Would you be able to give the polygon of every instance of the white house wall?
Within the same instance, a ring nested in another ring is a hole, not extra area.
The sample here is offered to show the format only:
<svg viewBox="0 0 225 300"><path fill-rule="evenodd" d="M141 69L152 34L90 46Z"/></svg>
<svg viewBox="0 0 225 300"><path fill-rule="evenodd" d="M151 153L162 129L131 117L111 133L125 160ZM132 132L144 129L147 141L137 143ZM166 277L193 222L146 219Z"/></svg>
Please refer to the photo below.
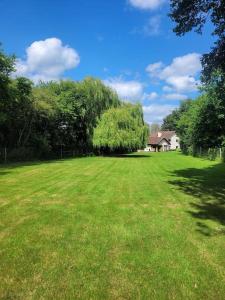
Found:
<svg viewBox="0 0 225 300"><path fill-rule="evenodd" d="M173 135L170 141L171 146L170 147L171 150L180 149L179 137L177 135Z"/></svg>

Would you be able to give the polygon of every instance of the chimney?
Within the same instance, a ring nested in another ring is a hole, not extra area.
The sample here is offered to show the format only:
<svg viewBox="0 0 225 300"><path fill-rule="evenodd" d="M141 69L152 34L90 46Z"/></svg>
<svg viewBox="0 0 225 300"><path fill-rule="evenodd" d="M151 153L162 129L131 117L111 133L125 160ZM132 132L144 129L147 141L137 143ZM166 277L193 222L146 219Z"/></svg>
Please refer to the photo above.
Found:
<svg viewBox="0 0 225 300"><path fill-rule="evenodd" d="M157 136L160 137L162 136L162 133L160 132L158 132Z"/></svg>

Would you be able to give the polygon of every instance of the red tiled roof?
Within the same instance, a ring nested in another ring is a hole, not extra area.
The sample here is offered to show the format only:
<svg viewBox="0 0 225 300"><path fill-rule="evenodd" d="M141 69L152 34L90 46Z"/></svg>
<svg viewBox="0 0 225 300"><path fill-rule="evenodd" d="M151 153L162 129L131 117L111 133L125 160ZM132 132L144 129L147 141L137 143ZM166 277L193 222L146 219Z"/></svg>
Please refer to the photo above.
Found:
<svg viewBox="0 0 225 300"><path fill-rule="evenodd" d="M169 144L170 144L168 140L166 138L162 137L151 136L150 135L148 144L153 145L158 145L164 138L168 143Z"/></svg>
<svg viewBox="0 0 225 300"><path fill-rule="evenodd" d="M156 136L151 136L150 135L148 144L155 145L157 145L160 141L162 139Z"/></svg>
<svg viewBox="0 0 225 300"><path fill-rule="evenodd" d="M175 136L176 132L174 131L161 131L159 132L163 135L160 137L163 137L167 139L171 139L174 134Z"/></svg>
<svg viewBox="0 0 225 300"><path fill-rule="evenodd" d="M158 137L158 133L156 133L152 134L149 138L149 140L148 144L153 145L158 145L164 138L170 145L170 141L169 141L176 132L174 131L158 131L162 134L160 135L162 136Z"/></svg>

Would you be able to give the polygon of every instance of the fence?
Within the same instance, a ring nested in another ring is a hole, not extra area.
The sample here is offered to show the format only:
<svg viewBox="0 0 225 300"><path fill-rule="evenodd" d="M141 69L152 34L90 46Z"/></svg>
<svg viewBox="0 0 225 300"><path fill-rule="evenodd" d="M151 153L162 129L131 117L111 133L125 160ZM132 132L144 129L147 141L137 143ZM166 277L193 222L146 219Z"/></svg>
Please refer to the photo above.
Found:
<svg viewBox="0 0 225 300"><path fill-rule="evenodd" d="M193 156L205 158L211 160L219 160L223 162L225 162L225 149L224 147L220 148L212 148L204 149L200 147L191 151L190 151Z"/></svg>
<svg viewBox="0 0 225 300"><path fill-rule="evenodd" d="M67 148L62 145L51 150L51 152L38 151L37 149L29 147L14 148L0 147L0 163L12 162L25 161L40 159L60 159L72 157L79 157L85 155L92 155L92 153L86 153L82 154L76 150ZM220 161L225 162L225 148L214 148L204 149L200 147L196 149L189 149L186 153L194 156L199 157L205 158L211 160L216 160Z"/></svg>
<svg viewBox="0 0 225 300"><path fill-rule="evenodd" d="M12 148L4 147L0 148L0 163L12 162L25 161L29 161L39 159L61 159L65 158L82 156L83 154L77 152L76 150L72 149L65 148L64 146L59 146L49 152L38 151L37 149L29 147Z"/></svg>

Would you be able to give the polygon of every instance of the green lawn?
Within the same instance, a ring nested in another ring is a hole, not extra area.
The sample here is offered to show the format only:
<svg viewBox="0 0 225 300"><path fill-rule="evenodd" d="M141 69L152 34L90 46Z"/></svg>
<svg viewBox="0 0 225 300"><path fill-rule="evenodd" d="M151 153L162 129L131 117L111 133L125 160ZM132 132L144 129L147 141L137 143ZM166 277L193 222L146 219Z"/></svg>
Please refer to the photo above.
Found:
<svg viewBox="0 0 225 300"><path fill-rule="evenodd" d="M186 157L179 153L168 153L138 154L121 157L94 157L54 161L50 162L15 164L0 167L0 200L1 204L0 217L0 298L5 299L217 299L225 299L225 165L196 158Z"/></svg>

